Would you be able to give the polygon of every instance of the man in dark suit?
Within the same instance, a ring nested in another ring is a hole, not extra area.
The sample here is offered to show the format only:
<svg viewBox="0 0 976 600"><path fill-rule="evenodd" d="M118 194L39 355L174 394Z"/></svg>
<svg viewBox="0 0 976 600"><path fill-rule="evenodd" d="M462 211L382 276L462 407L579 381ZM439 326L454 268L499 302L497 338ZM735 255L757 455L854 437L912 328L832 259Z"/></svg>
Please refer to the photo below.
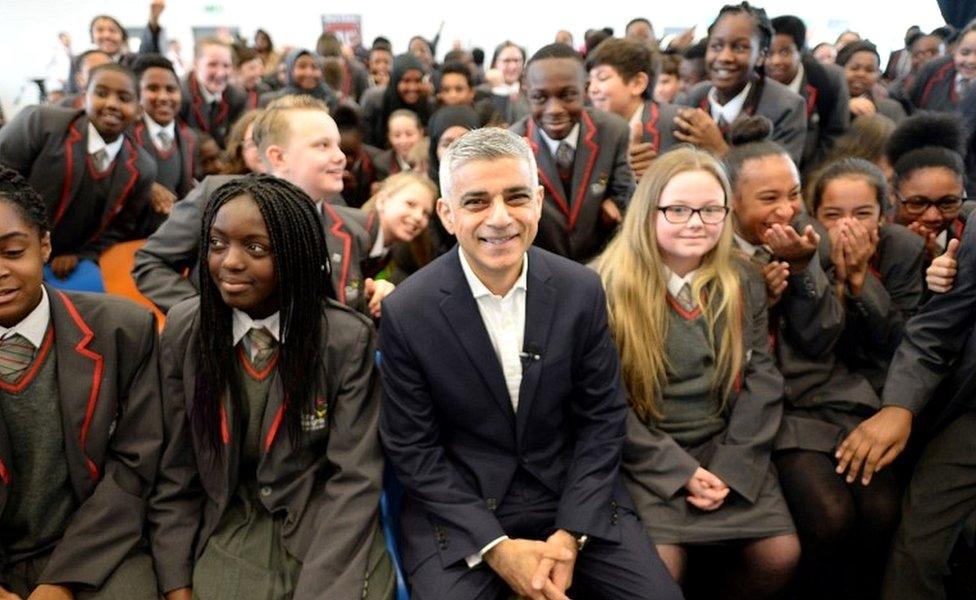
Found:
<svg viewBox="0 0 976 600"><path fill-rule="evenodd" d="M542 248L581 262L587 262L600 252L614 232L634 191L634 182L628 162L629 130L626 122L616 115L583 107L586 75L582 61L576 52L564 44L552 44L539 49L529 62L526 73L531 115L513 125L510 129L528 140L536 159L539 177L546 191L536 245Z"/></svg>
<svg viewBox="0 0 976 600"><path fill-rule="evenodd" d="M838 449L839 471L847 470L849 481L861 474L862 483L869 483L874 472L891 464L905 447L915 418L923 409L939 407L930 418L935 433L918 460L904 500L902 520L897 531L887 569L882 598L946 598L944 577L948 572L949 555L966 520L976 512L976 336L973 332L976 312L976 228L966 228L962 240L951 245L950 254L958 247L956 281L947 293L934 295L905 327L904 337L889 367L880 410L851 433Z"/></svg>
<svg viewBox="0 0 976 600"><path fill-rule="evenodd" d="M620 382L618 357L607 327L606 299L595 272L531 245L539 227L544 191L538 184L535 161L528 143L514 133L492 128L471 131L451 146L441 163L439 215L459 245L405 281L384 303L379 357L383 386L382 437L388 456L406 490L403 514L403 557L416 599L504 599L511 591L535 599L563 599L570 585L600 598L681 598L680 591L657 556L618 477L627 409Z"/></svg>

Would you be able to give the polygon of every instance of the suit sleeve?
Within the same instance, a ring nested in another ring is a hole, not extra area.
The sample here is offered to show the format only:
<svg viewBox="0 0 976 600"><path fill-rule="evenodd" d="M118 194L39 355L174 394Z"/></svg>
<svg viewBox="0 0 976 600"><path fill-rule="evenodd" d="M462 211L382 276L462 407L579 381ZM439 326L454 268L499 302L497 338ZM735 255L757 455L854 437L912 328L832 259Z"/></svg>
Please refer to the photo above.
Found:
<svg viewBox="0 0 976 600"><path fill-rule="evenodd" d="M957 273L954 287L947 293L933 296L924 306L921 311L906 324L902 340L889 367L882 398L882 405L906 408L917 414L924 407L939 384L950 372L960 352L973 330L976 312L976 227L967 227L957 254Z"/></svg>
<svg viewBox="0 0 976 600"><path fill-rule="evenodd" d="M743 334L745 338L746 362L741 387L731 407L727 428L721 436L707 469L722 479L734 491L751 503L756 501L769 471L770 455L782 419L784 381L771 356L768 332L768 315L765 285L760 274L743 279L745 305L743 309Z"/></svg>
<svg viewBox="0 0 976 600"><path fill-rule="evenodd" d="M850 115L849 108L850 96L843 72L829 66L825 66L826 75L834 92L825 111L821 112L820 130L819 134L820 158L824 157L835 144L838 139L847 132L850 122Z"/></svg>
<svg viewBox="0 0 976 600"><path fill-rule="evenodd" d="M52 553L38 582L57 584L80 584L99 587L142 541L147 504L154 483L163 436L161 418L157 345L155 318L147 311L140 310L141 321L119 334L121 340L116 351L118 359L117 400L118 410L116 426L109 441L100 479L91 495L75 512L64 535Z"/></svg>
<svg viewBox="0 0 976 600"><path fill-rule="evenodd" d="M140 291L163 311L167 311L181 301L199 294L192 279L183 276L182 272L195 266L198 255L202 217L207 198L208 185L202 184L193 189L185 199L175 203L169 216L157 231L147 239L146 244L136 252L132 274Z"/></svg>
<svg viewBox="0 0 976 600"><path fill-rule="evenodd" d="M383 458L378 433L379 403L378 374L374 363L375 339L372 328L363 327L339 381L338 392L331 405L332 414L326 459L332 468L332 474L320 489L319 510L314 520L316 531L306 555L296 589L295 598L355 598L362 594L372 540L379 530L379 504L382 485Z"/></svg>
<svg viewBox="0 0 976 600"><path fill-rule="evenodd" d="M192 585L193 546L200 524L205 498L199 479L190 428L189 415L186 408L185 386L182 367L188 341L181 334L187 329L186 320L170 312L161 337L160 365L164 431L164 441L155 488L151 498L147 517L150 546L159 588L162 593Z"/></svg>
<svg viewBox="0 0 976 600"><path fill-rule="evenodd" d="M403 317L391 302L384 302L380 333L380 368L382 375L382 406L380 420L380 432L387 455L406 491L427 512L433 515L454 533L452 546L442 556L452 564L480 551L487 544L505 534L499 522L480 497L452 466L440 441L441 435L437 414L424 377L400 321Z"/></svg>
<svg viewBox="0 0 976 600"><path fill-rule="evenodd" d="M9 123L0 128L0 161L3 165L16 171L25 178L30 178L34 163L47 141L42 126L43 117L41 107L37 106L23 108Z"/></svg>
<svg viewBox="0 0 976 600"><path fill-rule="evenodd" d="M803 154L807 130L807 123L805 106L802 98L795 94L784 94L784 109L775 117L773 125L773 140L781 144L787 151L795 164L800 164Z"/></svg>
<svg viewBox="0 0 976 600"><path fill-rule="evenodd" d="M573 369L576 374L571 400L576 436L573 460L568 469L556 516L556 527L574 532L587 533L604 530L606 507L611 505L617 480L625 436L625 422L628 409L621 386L619 360L616 346L611 338L607 315L607 303L603 288L595 273L588 272L591 282L589 288L593 291L589 310L590 322L582 330L585 334L578 339Z"/></svg>
<svg viewBox="0 0 976 600"><path fill-rule="evenodd" d="M833 292L829 279L823 269L818 255L826 251L824 244L827 235L821 235L821 245L804 270L789 275L787 290L781 301L781 309L786 317L785 322L785 331L804 354L811 358L825 355L833 350L843 331L845 324L844 309L839 300Z"/></svg>

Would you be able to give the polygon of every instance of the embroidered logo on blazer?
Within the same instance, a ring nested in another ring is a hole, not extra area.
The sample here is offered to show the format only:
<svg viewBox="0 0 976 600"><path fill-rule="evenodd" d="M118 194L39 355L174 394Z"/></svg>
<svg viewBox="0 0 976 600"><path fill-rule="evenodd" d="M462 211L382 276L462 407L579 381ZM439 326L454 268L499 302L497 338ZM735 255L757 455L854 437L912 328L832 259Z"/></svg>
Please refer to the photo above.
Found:
<svg viewBox="0 0 976 600"><path fill-rule="evenodd" d="M606 172L601 174L597 182L591 184L590 189L591 194L598 196L602 195L606 190L608 179Z"/></svg>
<svg viewBox="0 0 976 600"><path fill-rule="evenodd" d="M325 399L321 397L316 397L314 407L309 411L302 415L301 422L303 431L319 431L323 429L327 426L327 420L328 412L327 403Z"/></svg>

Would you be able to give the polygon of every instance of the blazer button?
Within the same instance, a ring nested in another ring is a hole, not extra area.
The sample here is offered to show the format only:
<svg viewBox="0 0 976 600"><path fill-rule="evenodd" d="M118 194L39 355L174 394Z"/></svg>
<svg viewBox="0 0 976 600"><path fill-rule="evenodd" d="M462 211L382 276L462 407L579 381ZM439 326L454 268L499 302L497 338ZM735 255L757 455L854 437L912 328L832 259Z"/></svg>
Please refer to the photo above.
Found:
<svg viewBox="0 0 976 600"><path fill-rule="evenodd" d="M260 489L260 494L265 497L270 496L272 492L272 488L269 486L265 486Z"/></svg>
<svg viewBox="0 0 976 600"><path fill-rule="evenodd" d="M493 498L489 498L486 500L486 504L489 511L495 511L497 508L497 499Z"/></svg>

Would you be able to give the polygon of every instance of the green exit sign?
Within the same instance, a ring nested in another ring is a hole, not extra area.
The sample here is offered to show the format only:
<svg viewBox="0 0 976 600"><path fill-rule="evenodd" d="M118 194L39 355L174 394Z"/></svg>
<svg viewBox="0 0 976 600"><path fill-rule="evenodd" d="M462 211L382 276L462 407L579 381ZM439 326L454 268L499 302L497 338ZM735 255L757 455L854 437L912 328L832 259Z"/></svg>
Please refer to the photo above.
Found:
<svg viewBox="0 0 976 600"><path fill-rule="evenodd" d="M208 4L204 6L205 12L215 14L223 12L223 6L219 4Z"/></svg>

